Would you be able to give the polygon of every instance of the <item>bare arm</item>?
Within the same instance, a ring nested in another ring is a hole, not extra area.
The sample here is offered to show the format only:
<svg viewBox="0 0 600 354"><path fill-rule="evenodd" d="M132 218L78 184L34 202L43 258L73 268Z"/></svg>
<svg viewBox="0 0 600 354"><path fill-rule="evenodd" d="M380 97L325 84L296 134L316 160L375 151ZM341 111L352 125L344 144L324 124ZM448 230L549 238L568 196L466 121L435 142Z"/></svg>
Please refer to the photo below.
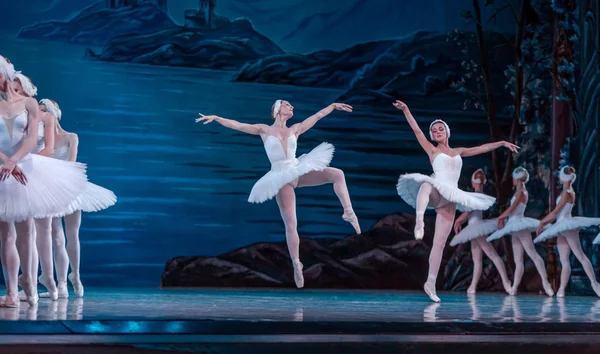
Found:
<svg viewBox="0 0 600 354"><path fill-rule="evenodd" d="M72 133L70 134L69 135L69 146L68 157L68 161L73 161L73 162L77 160L78 150L78 138L77 134Z"/></svg>
<svg viewBox="0 0 600 354"><path fill-rule="evenodd" d="M348 112L352 112L352 107L346 104L334 103L324 108L315 114L309 117L300 123L296 124L292 127L296 132L297 135L301 135L310 129L320 120L330 114L335 110L342 110Z"/></svg>
<svg viewBox="0 0 600 354"><path fill-rule="evenodd" d="M420 145L431 158L436 150L435 146L429 141L419 126L415 119L412 115L406 104L400 101L396 101L393 105L404 113L406 119L414 133Z"/></svg>
<svg viewBox="0 0 600 354"><path fill-rule="evenodd" d="M521 203L526 201L526 197L524 192L523 191L519 191L516 195L515 197L515 201L498 217L497 222L498 229L502 229L504 226L506 218L512 214L519 205Z"/></svg>
<svg viewBox="0 0 600 354"><path fill-rule="evenodd" d="M44 148L38 154L46 157L51 156L54 152L55 141L56 125L55 117L49 113L42 113L42 119L44 123Z"/></svg>
<svg viewBox="0 0 600 354"><path fill-rule="evenodd" d="M481 145L476 147L468 148L458 148L454 149L459 153L459 155L463 157L467 157L474 156L490 152L497 149L501 147L505 147L509 149L512 153L517 153L520 148L516 145L505 141L501 141L497 142L491 143Z"/></svg>
<svg viewBox="0 0 600 354"><path fill-rule="evenodd" d="M454 226L454 230L455 234L459 233L461 231L462 227L463 224L467 221L469 216L471 212L469 211L465 212L463 212L456 220Z"/></svg>
<svg viewBox="0 0 600 354"><path fill-rule="evenodd" d="M24 141L24 142L18 151L9 158L16 163L23 159L26 156L35 148L37 144L38 132L38 128L40 117L40 112L39 107L36 100L32 98L25 98L25 108L28 113L28 124L27 122L28 129L27 136Z"/></svg>
<svg viewBox="0 0 600 354"><path fill-rule="evenodd" d="M268 126L264 124L249 124L243 123L233 120L213 115L207 116L200 114L201 117L196 119L196 123L204 122L204 124L208 124L214 121L227 128L238 131L254 135L261 135L266 133Z"/></svg>

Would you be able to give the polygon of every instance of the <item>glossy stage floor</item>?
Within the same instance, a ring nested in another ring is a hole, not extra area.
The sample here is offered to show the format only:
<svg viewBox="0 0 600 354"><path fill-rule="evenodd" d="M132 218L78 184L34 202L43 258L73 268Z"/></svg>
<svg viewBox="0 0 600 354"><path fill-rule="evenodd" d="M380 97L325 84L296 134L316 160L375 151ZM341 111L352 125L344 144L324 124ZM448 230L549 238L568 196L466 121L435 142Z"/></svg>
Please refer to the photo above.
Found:
<svg viewBox="0 0 600 354"><path fill-rule="evenodd" d="M208 289L192 290L87 289L85 298L53 301L43 299L33 308L23 302L19 309L0 308L0 353L157 353L180 352L223 353L351 353L470 353L522 353L540 349L547 353L600 353L600 298L569 296L563 299L527 294L512 297L497 293L482 293L472 296L461 293L441 293L442 304L433 304L420 292L291 289L287 290Z"/></svg>

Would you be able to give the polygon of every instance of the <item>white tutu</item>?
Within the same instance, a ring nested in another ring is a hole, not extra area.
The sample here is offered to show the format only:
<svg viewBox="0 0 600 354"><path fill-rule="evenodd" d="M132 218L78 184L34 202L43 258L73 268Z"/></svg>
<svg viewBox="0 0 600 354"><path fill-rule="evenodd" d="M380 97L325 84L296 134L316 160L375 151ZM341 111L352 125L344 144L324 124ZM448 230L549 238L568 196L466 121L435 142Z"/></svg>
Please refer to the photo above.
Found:
<svg viewBox="0 0 600 354"><path fill-rule="evenodd" d="M454 184L441 181L439 179L416 173L400 175L397 185L397 192L406 203L416 209L416 202L419 190L423 183L430 183L440 194L445 200L452 203L456 203L457 209L461 211L482 210L488 210L495 202L496 198L480 193L475 193L462 191ZM433 209L429 205L427 209Z"/></svg>
<svg viewBox="0 0 600 354"><path fill-rule="evenodd" d="M476 223L471 223L452 238L450 245L453 246L464 243L468 242L477 238L489 235L497 230L497 219L488 219L475 222Z"/></svg>
<svg viewBox="0 0 600 354"><path fill-rule="evenodd" d="M63 161L38 155L30 154L19 162L18 166L22 169L27 179L26 186L22 185L12 176L0 184L0 221L17 222L24 221L31 218L42 218L49 217L59 214L69 206L84 190L87 184L86 165L81 163Z"/></svg>
<svg viewBox="0 0 600 354"><path fill-rule="evenodd" d="M565 217L548 227L534 239L534 243L539 243L558 236L564 232L582 229L587 227L596 226L600 225L600 218L576 217Z"/></svg>
<svg viewBox="0 0 600 354"><path fill-rule="evenodd" d="M77 211L90 212L95 212L106 209L116 204L117 198L115 194L110 190L92 183L88 182L82 194L80 194L70 206L59 216L69 215Z"/></svg>
<svg viewBox="0 0 600 354"><path fill-rule="evenodd" d="M328 143L322 143L309 152L299 157L295 158L272 160L272 169L256 182L251 191L248 200L251 203L261 203L274 197L278 194L280 189L287 184L292 183L299 177L313 171L321 171L328 167L333 157L334 150L334 146ZM292 147L288 147L290 156L295 152L295 143ZM264 147L268 148L266 142ZM271 151L267 150L268 155Z"/></svg>
<svg viewBox="0 0 600 354"><path fill-rule="evenodd" d="M514 217L510 216L503 228L498 230L489 236L486 240L491 241L496 240L508 235L521 231L533 232L536 231L539 226L540 222L539 220L527 217Z"/></svg>

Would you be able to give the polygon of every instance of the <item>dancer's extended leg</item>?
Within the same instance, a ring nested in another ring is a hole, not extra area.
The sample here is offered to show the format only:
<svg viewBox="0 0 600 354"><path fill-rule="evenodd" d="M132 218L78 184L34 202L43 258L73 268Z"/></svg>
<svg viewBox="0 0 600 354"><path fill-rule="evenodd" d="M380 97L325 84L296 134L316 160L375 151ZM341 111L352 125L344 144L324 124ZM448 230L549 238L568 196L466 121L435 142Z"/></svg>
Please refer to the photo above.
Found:
<svg viewBox="0 0 600 354"><path fill-rule="evenodd" d="M492 262L495 266L500 276L505 290L509 295L513 295L511 283L507 273L505 265L503 261L491 244L491 243L486 240L484 236L476 239L480 246L483 251L486 255Z"/></svg>
<svg viewBox="0 0 600 354"><path fill-rule="evenodd" d="M571 273L570 256L571 250L569 246L568 242L566 238L562 236L558 236L557 241L557 246L559 254L561 265L561 272L560 283L559 288L556 295L561 298L565 296L566 287L569 281Z"/></svg>
<svg viewBox="0 0 600 354"><path fill-rule="evenodd" d="M286 240L292 263L294 270L294 279L297 287L301 289L304 285L304 280L302 272L303 266L299 259L299 244L300 242L297 230L296 203L294 188L288 184L282 188L276 198L285 227Z"/></svg>
<svg viewBox="0 0 600 354"><path fill-rule="evenodd" d="M351 224L357 234L361 233L360 225L353 209L344 174L342 170L335 168L329 167L321 171L313 171L298 178L298 187L302 187L315 186L332 183L334 191L342 206L344 211L342 218L345 221Z"/></svg>
<svg viewBox="0 0 600 354"><path fill-rule="evenodd" d="M514 276L512 290L513 294L516 294L524 273L524 252L525 252L517 234L513 234L511 237L511 240L513 252L513 256L515 264Z"/></svg>
<svg viewBox="0 0 600 354"><path fill-rule="evenodd" d="M416 202L416 217L414 233L416 239L419 240L424 237L424 214L428 206L435 207L439 206L442 200L441 196L437 190L429 183L423 183L419 189Z"/></svg>
<svg viewBox="0 0 600 354"><path fill-rule="evenodd" d="M600 285L596 279L592 264L589 259L585 254L581 246L578 231L571 231L563 233L571 249L576 257L581 263L583 268L591 283L593 289L597 296L600 296Z"/></svg>
<svg viewBox="0 0 600 354"><path fill-rule="evenodd" d="M35 219L35 226L37 249L40 261L39 261L42 271L38 281L48 290L51 300L56 300L58 296L56 285L54 278L54 268L52 252L52 230L51 228L52 218ZM37 269L30 274L37 274ZM32 278L34 282L38 280L36 278Z"/></svg>

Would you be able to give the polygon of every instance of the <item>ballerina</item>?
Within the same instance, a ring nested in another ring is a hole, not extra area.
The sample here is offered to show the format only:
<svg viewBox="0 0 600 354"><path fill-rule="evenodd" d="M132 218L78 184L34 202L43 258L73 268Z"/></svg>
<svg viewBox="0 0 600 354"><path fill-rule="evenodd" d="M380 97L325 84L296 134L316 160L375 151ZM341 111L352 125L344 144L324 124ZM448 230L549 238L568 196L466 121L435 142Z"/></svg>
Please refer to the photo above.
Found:
<svg viewBox="0 0 600 354"><path fill-rule="evenodd" d="M495 266L499 273L505 290L508 294L512 295L511 283L508 277L504 263L491 244L486 241L485 237L497 230L497 219L482 220L482 211L478 210L463 212L456 220L454 226L455 235L451 241L450 245L453 246L471 241L471 251L474 265L473 272L472 281L467 291L468 294L475 294L480 277L482 273L483 264L482 257L482 251L488 256ZM478 193L483 193L483 187L486 182L485 174L482 169L479 169L472 174L471 181L473 190ZM462 226L468 219L468 226L462 230Z"/></svg>
<svg viewBox="0 0 600 354"><path fill-rule="evenodd" d="M576 257L581 263L586 274L590 280L592 288L598 297L600 294L600 285L596 279L593 267L590 261L583 251L579 238L579 230L587 227L600 225L600 218L576 217L572 217L572 211L575 201L575 192L573 189L573 184L576 178L576 170L571 166L565 166L560 170L559 179L563 187L563 190L557 200L557 205L547 216L543 218L538 227L536 232L538 236L534 239L534 243L542 242L552 238L557 237L557 245L562 269L561 270L560 286L556 294L559 297L565 297L565 289L569 281L571 272L570 259L571 249ZM554 221L556 222L544 230L546 226Z"/></svg>
<svg viewBox="0 0 600 354"><path fill-rule="evenodd" d="M512 175L513 179L513 183L516 189L515 195L511 198L511 206L498 217L497 222L498 230L489 236L486 241L490 242L499 239L507 235L511 234L512 248L514 257L515 265L514 277L512 289L512 294L516 294L524 272L524 253L526 253L532 260L542 280L544 290L548 296L553 296L554 292L548 280L544 262L541 256L537 253L531 237L531 233L537 230L540 223L538 220L524 216L524 214L529 197L525 185L529 180L529 174L525 168L521 167L517 167L513 171Z"/></svg>
<svg viewBox="0 0 600 354"><path fill-rule="evenodd" d="M84 192L79 195L71 205L60 213L58 217L52 218L52 244L54 248L55 265L58 283L56 295L47 286L48 292L40 294L40 297L45 298L49 297L53 299L57 298L64 299L68 298L67 277L69 280L78 299L84 296L84 289L80 277L80 248L79 231L81 224L82 212L95 212L106 209L116 203L117 198L112 191L87 181ZM77 134L65 131L61 126L62 111L55 101L48 99L42 99L39 103L40 109L55 120L54 142L54 149L51 157L60 160L73 162L77 160L79 138ZM52 255L47 253L50 263L52 262ZM62 225L63 216L64 216L65 230ZM67 276L70 263L71 273ZM67 241L65 246L65 233Z"/></svg>
<svg viewBox="0 0 600 354"><path fill-rule="evenodd" d="M35 231L33 236L36 247L32 248L32 274L34 293L37 297L37 282L43 285L48 291L52 300L56 300L58 296L54 275L52 259L52 250L51 229L52 217L34 219ZM54 140L55 122L53 117L49 113L40 111L40 117L37 146L32 152L44 156L50 156L54 150ZM37 95L37 88L28 77L17 71L13 85L16 93L25 97L33 97ZM20 301L26 301L26 296L24 291L20 291L19 296ZM39 260L42 266L42 274L38 277ZM19 284L22 288L22 275L19 278Z"/></svg>
<svg viewBox="0 0 600 354"><path fill-rule="evenodd" d="M4 262L6 267L4 272L7 292L2 306L9 307L18 307L17 283L19 266L21 266L23 277L22 285L30 305L35 305L37 300L31 276L32 272L31 268L33 226L32 219L42 218L57 214L63 209L69 206L84 189L87 178L85 164L64 162L31 153L37 146L39 123L39 108L35 99L21 96L16 93L13 86L16 73L13 65L4 57L0 55L0 89L4 94L5 100L0 101L0 115L4 124L0 124L0 158L4 161L0 170L0 231L2 238L2 249ZM12 222L16 231L16 237L10 231Z"/></svg>
<svg viewBox="0 0 600 354"><path fill-rule="evenodd" d="M401 175L397 185L397 192L404 201L416 209L415 238L419 240L424 237L424 224L423 219L426 208L435 209L437 215L433 243L429 258L429 268L428 277L424 287L425 292L433 302L441 302L436 293L436 282L446 241L452 229L456 208L463 211L476 210L486 210L494 204L495 199L482 193L471 193L460 190L457 185L462 167L462 158L482 154L504 147L515 153L520 147L505 141L490 143L470 148L451 148L448 143L451 134L448 125L441 120L436 120L429 125L429 138L437 144L435 145L428 141L406 104L397 100L393 105L403 112L419 143L428 155L434 172L433 176L428 176L416 173Z"/></svg>
<svg viewBox="0 0 600 354"><path fill-rule="evenodd" d="M302 271L303 266L299 259L299 238L297 229L295 188L315 186L332 183L334 191L342 205L344 212L341 219L351 224L357 234L361 233L360 227L352 206L343 171L328 166L333 156L334 148L330 143L321 143L309 153L296 158L296 150L298 137L313 127L318 121L336 110L352 112L352 107L346 104L334 103L321 110L303 121L287 128L287 122L293 115L293 106L286 100L277 100L272 107L271 116L274 121L273 125L259 124L247 124L213 115L206 116L201 114L196 122L210 123L214 121L228 128L246 133L260 136L266 153L271 163L271 170L255 183L251 191L247 202L254 203L261 203L272 198L276 198L285 227L286 239L294 270L294 278L297 288L303 288L304 280Z"/></svg>

